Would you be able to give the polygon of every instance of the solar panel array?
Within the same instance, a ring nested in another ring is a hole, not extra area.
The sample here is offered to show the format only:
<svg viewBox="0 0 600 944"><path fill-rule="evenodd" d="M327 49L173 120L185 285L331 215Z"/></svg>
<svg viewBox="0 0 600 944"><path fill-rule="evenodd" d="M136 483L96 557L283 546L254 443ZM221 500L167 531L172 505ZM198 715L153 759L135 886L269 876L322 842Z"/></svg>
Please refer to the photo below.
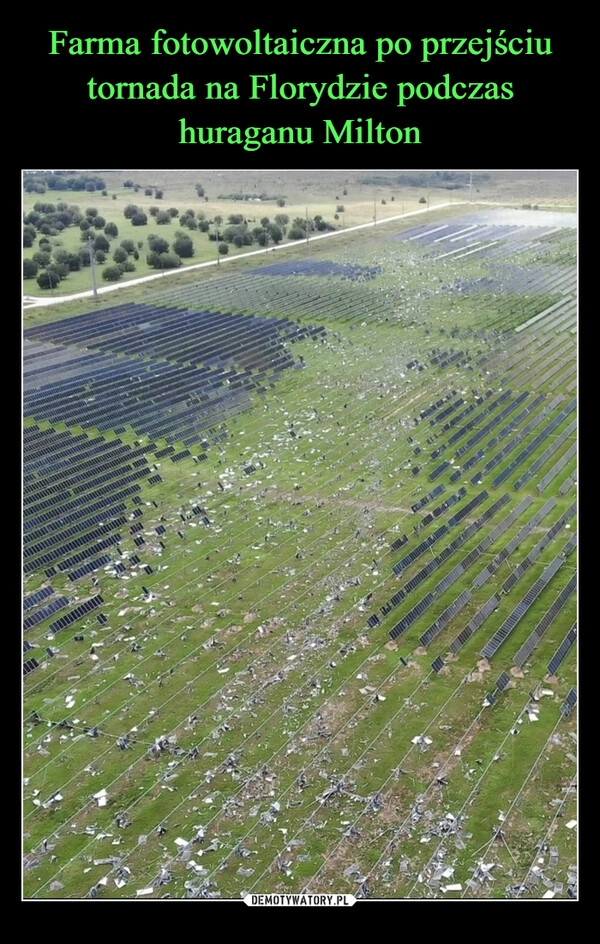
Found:
<svg viewBox="0 0 600 944"><path fill-rule="evenodd" d="M501 602L501 597L498 593L494 593L476 613L465 628L457 635L450 645L450 649L454 655L461 649L492 612L498 608Z"/></svg>
<svg viewBox="0 0 600 944"><path fill-rule="evenodd" d="M62 617L58 620L50 624L49 631L55 634L78 620L91 611L99 606L104 602L101 595L97 595L87 600L85 603L79 605L69 613Z"/></svg>
<svg viewBox="0 0 600 944"><path fill-rule="evenodd" d="M574 707L577 702L577 690L573 687L569 692L561 708L561 712L565 718L568 716Z"/></svg>
<svg viewBox="0 0 600 944"><path fill-rule="evenodd" d="M577 577L575 574L561 590L552 604L524 643L518 651L513 659L513 663L519 667L522 667L544 634L575 590L577 585Z"/></svg>
<svg viewBox="0 0 600 944"><path fill-rule="evenodd" d="M33 614L26 617L23 623L23 631L26 631L49 617L64 607L68 606L69 602L68 598L61 596Z"/></svg>
<svg viewBox="0 0 600 944"><path fill-rule="evenodd" d="M466 604L471 599L471 592L467 589L462 592L440 615L430 626L426 632L420 638L420 645L427 646L445 627Z"/></svg>
<svg viewBox="0 0 600 944"><path fill-rule="evenodd" d="M53 595L54 591L51 586L46 586L24 597L23 602L23 611L26 612L30 609L38 604L48 597Z"/></svg>
<svg viewBox="0 0 600 944"><path fill-rule="evenodd" d="M280 276L300 275L309 276L336 276L353 281L361 281L373 279L382 271L380 266L366 266L349 263L341 263L330 261L309 259L311 260L289 261L272 264L249 270L249 274Z"/></svg>
<svg viewBox="0 0 600 944"><path fill-rule="evenodd" d="M551 562L513 610L481 652L482 656L488 660L493 657L506 640L517 624L523 617L564 562L560 555Z"/></svg>
<svg viewBox="0 0 600 944"><path fill-rule="evenodd" d="M547 669L549 675L555 675L562 662L576 641L577 637L577 624L575 623L571 628L566 636L549 662Z"/></svg>
<svg viewBox="0 0 600 944"><path fill-rule="evenodd" d="M389 632L390 638L394 640L408 629L411 624L434 602L435 598L433 593L429 593L399 621L395 625Z"/></svg>

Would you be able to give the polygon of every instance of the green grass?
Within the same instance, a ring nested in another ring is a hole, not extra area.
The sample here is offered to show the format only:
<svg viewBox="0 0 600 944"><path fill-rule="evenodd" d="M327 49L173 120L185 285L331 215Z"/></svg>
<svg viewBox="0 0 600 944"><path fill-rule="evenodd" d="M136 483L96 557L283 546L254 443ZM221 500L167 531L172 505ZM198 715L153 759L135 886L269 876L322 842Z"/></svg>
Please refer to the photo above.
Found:
<svg viewBox="0 0 600 944"><path fill-rule="evenodd" d="M265 282L269 313L293 318L295 304L308 304L302 320L327 326L327 343L305 340L292 348L305 369L288 372L251 410L225 422L229 437L201 463L160 461L161 485L143 487L144 561L155 571L125 580L98 573L108 623L82 622L83 644L68 630L56 637L57 655L24 681L24 852L39 863L24 872L24 897L83 898L104 874L109 878L98 897L134 898L136 889L155 884L153 896L186 897L184 882L210 880L223 897L238 897L244 891L357 891L343 870L357 862L377 898L429 897L434 892L416 877L429 866L442 837L420 842L447 811L464 816L465 849L444 848L467 897L504 897L506 886L525 879L540 842L550 829L559 852L558 881L576 842L552 804L572 775L573 719L563 720L559 708L576 679L575 652L562 665L557 682L544 682L546 664L576 617L574 596L547 631L525 667L489 709L483 699L574 570L574 552L488 666L477 665L482 647L576 528L561 531L455 658L447 659L449 643L511 572L505 562L424 652L418 638L552 494L554 510L509 558L514 568L574 500L573 492L560 496L557 486L576 468L572 461L540 497L534 486L557 458L553 457L518 494L512 483L548 446L547 440L495 491L488 475L480 488L469 485L470 471L451 484L448 471L432 484L427 474L457 447L432 460L429 454L451 436L418 415L449 392L507 388L522 367L503 362L500 379L488 381L476 362L500 345L496 335L475 333L492 323L504 331L548 306L548 296L497 298L427 291L454 278L477 278L487 272L482 259L432 262L416 247L390 241L384 229L311 246L314 257L382 265L378 279L351 286L316 278ZM534 504L389 648L389 629L472 550L525 493ZM397 578L392 565L450 515L450 510L416 536L412 525L465 483L469 498L485 487L490 497ZM217 274L197 276L197 303L218 309L218 298L228 299L227 311L256 310L248 264L240 260ZM506 490L512 500L385 617L379 608ZM26 312L24 326L105 306L101 300ZM472 359L446 368L406 369L410 360L428 363L435 349L466 350ZM494 884L470 891L464 884L483 852L499 869ZM539 723L524 718L518 737L510 734L538 683L555 693L541 698ZM204 877L187 868L173 840L192 837L201 825L206 838L190 850ZM58 574L51 585L71 598L99 592L88 575L72 586ZM212 527L182 525L178 513L192 501L207 509ZM152 758L149 748L165 733L185 752L198 747L197 759L169 752ZM126 886L117 888L111 866L92 863L113 854L132 870ZM162 299L153 285L123 288L118 300ZM410 506L441 481L447 492L415 514ZM171 305L193 277L177 274L164 297ZM499 809L507 813L505 845L492 842ZM531 328L519 337L528 360L537 349ZM28 640L45 647L46 621L28 632ZM565 394L547 421L566 404L568 378L544 400ZM116 739L137 728L131 750L118 750ZM162 556L153 530L162 518L167 530ZM48 810L37 806L58 789L65 799ZM426 732L434 742L423 752L410 739ZM323 792L342 779L345 792L323 801ZM142 583L156 596L153 615L142 597ZM432 674L431 663L438 654L448 661L442 673ZM260 820L276 800L281 805L273 823ZM100 809L90 797L105 787L108 805ZM39 571L24 583L27 592L45 582ZM388 545L405 532L410 541L396 553ZM384 808L376 814L366 804L380 792ZM242 466L259 458L263 466L247 477ZM171 882L155 885L160 868L171 870ZM132 824L120 829L114 817L125 810ZM122 550L134 552L133 538L125 528ZM367 631L366 619L376 611L381 625ZM92 724L102 731L96 740L83 733ZM131 443L140 435L129 428L121 438ZM67 717L74 728L47 727ZM512 395L528 389L526 372ZM44 719L40 726L27 721L34 710ZM457 461L463 464L481 445L477 444ZM246 859L235 852L240 843L251 853ZM360 835L344 837L352 823ZM41 852L43 839L56 848ZM444 771L448 786L435 782ZM424 813L412 820L418 802Z"/></svg>

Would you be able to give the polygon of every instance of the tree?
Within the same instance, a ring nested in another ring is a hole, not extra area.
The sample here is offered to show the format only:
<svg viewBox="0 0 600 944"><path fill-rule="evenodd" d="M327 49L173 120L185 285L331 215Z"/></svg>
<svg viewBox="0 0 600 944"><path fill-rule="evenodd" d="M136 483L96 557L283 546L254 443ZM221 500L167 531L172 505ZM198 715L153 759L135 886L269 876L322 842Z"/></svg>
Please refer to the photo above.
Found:
<svg viewBox="0 0 600 944"><path fill-rule="evenodd" d="M198 197L204 197L205 195L204 187L200 184L196 184L195 186L196 192Z"/></svg>
<svg viewBox="0 0 600 944"><path fill-rule="evenodd" d="M97 250L94 254L94 259L97 264L103 264L106 260L106 253L102 250Z"/></svg>
<svg viewBox="0 0 600 944"><path fill-rule="evenodd" d="M282 229L278 226L274 224L270 224L268 228L268 233L272 241L277 245L283 238L283 233Z"/></svg>
<svg viewBox="0 0 600 944"><path fill-rule="evenodd" d="M155 198L158 199L162 199L164 195L164 191L160 189L156 189L158 190L155 190Z"/></svg>
<svg viewBox="0 0 600 944"><path fill-rule="evenodd" d="M128 254L126 250L121 247L117 247L113 253L113 259L115 263L124 263L128 258Z"/></svg>
<svg viewBox="0 0 600 944"><path fill-rule="evenodd" d="M135 183L131 180L127 180L123 183L123 187L126 188L133 188L134 184Z"/></svg>
<svg viewBox="0 0 600 944"><path fill-rule="evenodd" d="M159 211L159 207L153 206L149 208L149 212L150 216L155 217L156 217Z"/></svg>
<svg viewBox="0 0 600 944"><path fill-rule="evenodd" d="M135 250L135 245L134 241L130 239L126 239L121 241L120 246L129 254L133 254Z"/></svg>
<svg viewBox="0 0 600 944"><path fill-rule="evenodd" d="M132 225L137 226L143 226L147 224L148 220L146 214L140 211L135 214L131 219Z"/></svg>
<svg viewBox="0 0 600 944"><path fill-rule="evenodd" d="M26 258L23 261L23 278L26 279L33 278L37 275L39 268L38 264L32 259Z"/></svg>
<svg viewBox="0 0 600 944"><path fill-rule="evenodd" d="M287 233L289 239L303 239L306 235L305 231L304 231L298 227L294 226L293 228L289 230L288 235Z"/></svg>
<svg viewBox="0 0 600 944"><path fill-rule="evenodd" d="M148 255L147 259L148 265L154 268L166 269L179 267L181 264L181 259L176 255L172 253L155 253L153 252Z"/></svg>
<svg viewBox="0 0 600 944"><path fill-rule="evenodd" d="M46 271L51 273L54 272L58 275L60 281L61 280L68 277L69 273L69 268L67 263L60 262L62 263L52 263L48 266Z"/></svg>
<svg viewBox="0 0 600 944"><path fill-rule="evenodd" d="M168 211L159 211L156 215L156 220L157 224L162 225L166 225L171 223L172 217Z"/></svg>
<svg viewBox="0 0 600 944"><path fill-rule="evenodd" d="M426 204L427 202L426 198L422 196L419 200L418 202L421 204Z"/></svg>
<svg viewBox="0 0 600 944"><path fill-rule="evenodd" d="M184 233L180 233L173 242L173 251L182 258L191 258L194 254L194 245L192 239Z"/></svg>
<svg viewBox="0 0 600 944"><path fill-rule="evenodd" d="M154 234L149 234L147 241L149 249L153 252L158 253L165 253L169 251L169 242L165 239Z"/></svg>
<svg viewBox="0 0 600 944"><path fill-rule="evenodd" d="M122 273L120 267L117 265L105 267L102 272L102 276L103 280L110 281L116 281L120 279Z"/></svg>
<svg viewBox="0 0 600 944"><path fill-rule="evenodd" d="M86 210L86 217L90 218L90 220L98 216L98 210L95 208L91 207Z"/></svg>
<svg viewBox="0 0 600 944"><path fill-rule="evenodd" d="M140 208L136 205L132 204L128 204L124 209L123 214L125 218L132 220L135 215L141 213Z"/></svg>
<svg viewBox="0 0 600 944"><path fill-rule="evenodd" d="M264 229L259 231L256 235L256 240L260 246L265 247L268 245L269 237L269 233Z"/></svg>
<svg viewBox="0 0 600 944"><path fill-rule="evenodd" d="M275 223L279 225L280 227L284 228L289 222L289 216L286 214L277 214L275 217Z"/></svg>
<svg viewBox="0 0 600 944"><path fill-rule="evenodd" d="M229 251L229 246L228 244L224 242L220 242L218 248L218 252L223 255L227 255Z"/></svg>
<svg viewBox="0 0 600 944"><path fill-rule="evenodd" d="M51 252L39 251L34 253L32 257L33 261L41 268L44 268L50 264L51 260Z"/></svg>
<svg viewBox="0 0 600 944"><path fill-rule="evenodd" d="M92 225L96 229L101 230L107 225L104 217L98 215L98 216L94 217Z"/></svg>
<svg viewBox="0 0 600 944"><path fill-rule="evenodd" d="M83 218L79 224L79 227L82 233L86 233L91 227L91 225L90 221L86 218L84 220Z"/></svg>
<svg viewBox="0 0 600 944"><path fill-rule="evenodd" d="M244 223L244 218L242 214L232 214L228 216L228 222L233 225L238 225ZM215 222L221 222L221 220L217 221L217 219L215 216Z"/></svg>
<svg viewBox="0 0 600 944"><path fill-rule="evenodd" d="M222 216L218 215L214 216L213 221L218 227L222 224L223 220Z"/></svg>
<svg viewBox="0 0 600 944"><path fill-rule="evenodd" d="M33 246L34 238L28 230L24 229L23 232L23 248L29 248Z"/></svg>
<svg viewBox="0 0 600 944"><path fill-rule="evenodd" d="M340 204L336 206L336 211L338 214L343 213L345 212L345 208L344 205Z"/></svg>
<svg viewBox="0 0 600 944"><path fill-rule="evenodd" d="M172 218L176 218L179 214L179 210L175 207L171 207L167 211Z"/></svg>
<svg viewBox="0 0 600 944"><path fill-rule="evenodd" d="M43 270L43 271L39 273L36 280L39 287L44 290L54 288L60 283L60 276L54 271Z"/></svg>
<svg viewBox="0 0 600 944"><path fill-rule="evenodd" d="M110 244L107 238L104 235L100 234L94 238L93 243L93 247L95 251L100 250L106 252L110 251Z"/></svg>
<svg viewBox="0 0 600 944"><path fill-rule="evenodd" d="M204 219L205 220L201 220L198 224L198 228L201 232L206 233L209 231L210 225L209 221Z"/></svg>
<svg viewBox="0 0 600 944"><path fill-rule="evenodd" d="M278 207L284 207L286 202L284 198L280 198L278 199L277 199L276 203Z"/></svg>
<svg viewBox="0 0 600 944"><path fill-rule="evenodd" d="M118 237L118 227L114 222L110 222L105 225L104 230L105 235L108 237L114 238Z"/></svg>
<svg viewBox="0 0 600 944"><path fill-rule="evenodd" d="M146 187L144 191L144 194L147 196L152 196L153 192L153 191L151 187Z"/></svg>

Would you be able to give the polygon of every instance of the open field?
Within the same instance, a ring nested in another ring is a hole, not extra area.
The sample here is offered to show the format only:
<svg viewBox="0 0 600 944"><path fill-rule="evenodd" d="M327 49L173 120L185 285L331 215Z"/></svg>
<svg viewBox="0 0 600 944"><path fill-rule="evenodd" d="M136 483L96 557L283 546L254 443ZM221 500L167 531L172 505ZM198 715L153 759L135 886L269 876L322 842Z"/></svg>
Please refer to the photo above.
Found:
<svg viewBox="0 0 600 944"><path fill-rule="evenodd" d="M481 189L481 200L514 202L514 208L463 205L250 259L85 301L25 312L23 358L24 470L23 894L25 898L233 898L256 892L350 893L358 898L570 898L577 896L577 457L576 453L577 335L575 214L515 209L523 204L574 205L574 175L509 177L505 171ZM309 195L322 208L340 198L357 219L369 209L353 171L325 174ZM211 198L227 174L151 172L170 206L200 179ZM298 207L307 174L224 179L222 193L255 185L283 192Z"/></svg>
<svg viewBox="0 0 600 944"><path fill-rule="evenodd" d="M140 254L133 270L120 276L123 282L154 272L146 263L148 234L155 234L172 242L179 232L190 235L194 248L194 257L182 259L183 266L214 260L217 256L217 244L209 239L207 233L180 227L180 219L188 209L203 214L214 233L214 217L222 218L221 233L231 214L243 214L250 230L266 217L272 222L277 214L285 213L290 219L320 216L332 227L341 230L423 208L422 201L431 208L450 202L463 203L473 198L479 202L502 203L519 207L524 203L546 208L574 209L575 196L572 172L538 172L533 185L515 172L474 173L472 191L464 184L454 189L429 184L431 176L424 177L424 186L407 186L394 183L400 172L275 172L145 171L125 172L107 171L100 175L106 184L106 192L48 191L44 194L24 193L23 210L26 215L39 203L64 202L77 207L83 215L90 206L107 222L117 225L118 236L110 238L105 262L97 266L96 277L99 285L107 285L102 279L102 270L112 264L112 254L124 240L134 240ZM34 278L24 279L24 293L35 296L60 295L80 292L91 288L90 270L87 266L72 272L54 289L41 290ZM50 238L51 249L76 253L84 244L79 226L69 226ZM149 218L146 226L134 226L123 214L125 207L135 203ZM158 224L150 214L151 207L157 210L177 209L179 215L166 225ZM23 259L31 259L40 248L37 239L32 246L23 250ZM249 248L230 245L230 255L239 255ZM195 187L199 182L204 188L205 196L198 197ZM290 221L281 244L289 243ZM235 194L244 194L249 200L231 199ZM135 183L137 190L122 185L125 181ZM277 197L285 201L283 208L277 205ZM157 189L163 193L158 201L155 196ZM152 189L152 196L145 195L145 189Z"/></svg>

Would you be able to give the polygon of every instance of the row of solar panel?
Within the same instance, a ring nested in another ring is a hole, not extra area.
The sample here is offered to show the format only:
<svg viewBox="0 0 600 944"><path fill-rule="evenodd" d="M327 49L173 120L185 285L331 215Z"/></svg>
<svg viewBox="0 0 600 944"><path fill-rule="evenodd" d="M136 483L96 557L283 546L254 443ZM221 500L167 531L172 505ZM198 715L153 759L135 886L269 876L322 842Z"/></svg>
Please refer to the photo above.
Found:
<svg viewBox="0 0 600 944"><path fill-rule="evenodd" d="M415 513L430 502L432 500L437 497L445 491L445 485L441 484L434 488L434 489L411 506L411 510Z"/></svg>
<svg viewBox="0 0 600 944"><path fill-rule="evenodd" d="M395 625L390 631L389 635L392 640L397 638L408 629L417 618L433 603L435 598L433 593L429 593L399 621Z"/></svg>
<svg viewBox="0 0 600 944"><path fill-rule="evenodd" d="M39 567L51 562L58 561L66 554L94 543L91 553L95 553L103 535L113 532L115 528L122 526L127 522L127 516L121 516L113 521L98 526L75 539L63 544L57 545L52 542L44 542L45 545L51 548L48 553L39 555L39 551L33 561L27 561L26 568L31 565L34 570Z"/></svg>
<svg viewBox="0 0 600 944"><path fill-rule="evenodd" d="M62 462L68 463L70 457L86 449L86 443L93 443L85 433L75 435L67 433L60 433L48 438L48 441L43 441L43 447L39 452L33 451L29 445L24 443L24 461L23 468L27 470L28 476L36 473L38 469L45 468L50 464L50 468L54 467L55 463Z"/></svg>
<svg viewBox="0 0 600 944"><path fill-rule="evenodd" d="M23 622L23 631L26 631L43 621L61 609L69 605L69 601L67 597L61 596L33 614L26 617Z"/></svg>
<svg viewBox="0 0 600 944"><path fill-rule="evenodd" d="M106 499L106 489L99 489L94 492L86 493L86 497L89 503L85 509L81 509L81 499L75 499L63 506L56 512L52 511L48 511L38 514L24 522L24 531L27 525L31 527L36 527L46 522L51 522L55 520L57 512L61 516L67 513L71 513L74 509L78 509L83 514L96 510L97 505L93 504L98 500ZM125 499L133 496L137 496L141 489L139 484L135 484L123 489L116 490L111 488L111 497L115 500Z"/></svg>
<svg viewBox="0 0 600 944"><path fill-rule="evenodd" d="M457 390L453 390L444 397L440 399L430 406L420 411L419 417L420 421L426 418L438 410L454 396L457 394ZM437 418L438 422L441 417L441 413ZM450 409L454 409L453 405ZM433 425L434 420L430 425Z"/></svg>
<svg viewBox="0 0 600 944"><path fill-rule="evenodd" d="M450 644L450 650L455 654L461 649L492 612L498 608L501 598L498 593L494 593L477 612L466 626Z"/></svg>
<svg viewBox="0 0 600 944"><path fill-rule="evenodd" d="M556 504L556 498L550 498L517 533L494 558L490 564L474 579L473 586L476 588L484 584L500 565L522 542L525 538L546 516ZM529 507L531 500L529 500L526 507ZM518 509L523 510L521 504Z"/></svg>
<svg viewBox="0 0 600 944"><path fill-rule="evenodd" d="M133 471L127 475L122 475L114 483L111 476L102 477L93 483L88 483L90 490L87 494L88 503L94 501L103 494L106 495L106 482L111 481L111 495L114 500L122 497L122 493L116 494L114 489L123 487L142 478L148 472L147 468ZM81 506L81 499L74 499L70 491L64 491L51 498L30 506L23 512L29 516L38 517L41 512L53 508L55 516L72 509ZM105 486L101 489L97 487L101 485Z"/></svg>
<svg viewBox="0 0 600 944"><path fill-rule="evenodd" d="M514 400L482 427L464 444L459 448L455 454L455 458L458 459L463 455L509 415L522 404L525 399L529 396L529 392L523 392Z"/></svg>
<svg viewBox="0 0 600 944"><path fill-rule="evenodd" d="M32 657L23 664L23 677L27 676L29 673L39 666L39 664L36 659Z"/></svg>
<svg viewBox="0 0 600 944"><path fill-rule="evenodd" d="M509 453L513 451L520 442L542 422L543 418L549 414L552 410L552 405L548 405L523 428L517 432L510 424L506 428L506 434L512 433L510 441L507 445L490 459L483 468L480 474L481 477L486 474L498 465ZM545 398L545 394L540 394L533 403L528 406L514 421L515 425L540 406L542 402ZM502 430L500 438L504 438Z"/></svg>
<svg viewBox="0 0 600 944"><path fill-rule="evenodd" d="M50 519L46 524L39 526L34 530L31 528L27 530L25 539L27 543L38 540L43 537L51 535L56 532L75 522L86 520L88 515L92 515L96 512L103 511L106 505L106 501L96 501L90 505L86 505L79 510L65 515L58 516L54 519ZM120 502L112 506L111 514L118 514L126 510L126 503ZM30 518L30 525L32 521Z"/></svg>
<svg viewBox="0 0 600 944"><path fill-rule="evenodd" d="M42 588L23 598L23 611L26 612L54 593L53 587L49 586L48 586Z"/></svg>
<svg viewBox="0 0 600 944"><path fill-rule="evenodd" d="M66 528L62 531L52 534L44 539L35 543L29 543L33 540L31 536L27 536L24 543L23 556L27 559L53 547L62 547L68 552L94 538L126 523L127 518L124 514L119 515L119 505L107 509L102 513L81 520L74 526ZM64 545L65 539L76 535L80 536L74 541ZM95 524L99 526L94 529ZM86 532L82 536L82 531Z"/></svg>
<svg viewBox="0 0 600 944"><path fill-rule="evenodd" d="M104 539L97 541L95 546L89 548L62 561L57 565L59 571L67 571L77 564L80 564L99 551L104 550L121 542L121 534L111 535Z"/></svg>
<svg viewBox="0 0 600 944"><path fill-rule="evenodd" d="M471 594L469 590L464 590L440 615L428 628L426 632L420 637L420 645L425 646L429 645L466 604L471 599Z"/></svg>
<svg viewBox="0 0 600 944"><path fill-rule="evenodd" d="M576 588L577 584L577 577L575 574L561 590L554 601L525 642L518 651L513 659L513 663L519 667L523 666L533 651L548 628L562 609Z"/></svg>
<svg viewBox="0 0 600 944"><path fill-rule="evenodd" d="M452 495L447 499L422 518L421 525L423 527L427 525L437 518L446 510L451 507L459 501L466 495L467 491L465 487L461 487L458 492Z"/></svg>
<svg viewBox="0 0 600 944"><path fill-rule="evenodd" d="M394 573L398 575L435 543L443 537L447 533L449 529L448 525L442 525L425 540L414 549L410 553L404 557L392 568Z"/></svg>
<svg viewBox="0 0 600 944"><path fill-rule="evenodd" d="M543 452L522 475L518 478L514 484L515 490L519 490L540 468L542 468L555 452L563 446L567 438L576 432L577 426L577 420L572 421L559 436L555 438ZM573 454L574 456L576 449L576 445L573 445Z"/></svg>
<svg viewBox="0 0 600 944"><path fill-rule="evenodd" d="M78 449L58 462L49 461L46 465L40 466L39 473L30 483L29 490L33 490L36 483L41 482L45 487L49 487L66 477L70 477L77 472L83 473L87 470L95 471L121 464L125 457L130 460L132 451L131 447L117 439L112 443L98 444L97 440L93 441L88 440L89 446L84 449Z"/></svg>
<svg viewBox="0 0 600 944"><path fill-rule="evenodd" d="M552 420L534 439L525 449L521 451L497 477L492 481L492 486L496 487L500 484L520 465L530 456L547 437L551 435L554 431L564 420L572 410L576 408L576 401L573 402Z"/></svg>
<svg viewBox="0 0 600 944"><path fill-rule="evenodd" d="M486 406L472 419L462 427L451 435L448 440L448 445L452 445L460 439L475 426L480 423L483 418L491 413L507 399L511 396L512 391L509 389L500 394L500 396ZM488 398L494 391L487 391L484 397Z"/></svg>
<svg viewBox="0 0 600 944"><path fill-rule="evenodd" d="M110 564L112 558L108 555L102 555L102 556L86 563L86 564L68 574L68 579L72 582L106 565Z"/></svg>
<svg viewBox="0 0 600 944"><path fill-rule="evenodd" d="M553 480L560 472L577 454L577 443L574 443L560 459L555 464L536 486L538 493L541 493ZM561 486L560 494L565 494L562 490L563 486Z"/></svg>
<svg viewBox="0 0 600 944"><path fill-rule="evenodd" d="M77 607L69 613L62 617L58 620L50 624L49 630L54 634L56 634L63 629L98 607L104 602L101 595L96 595Z"/></svg>
<svg viewBox="0 0 600 944"><path fill-rule="evenodd" d="M542 574L524 596L483 649L480 654L488 660L493 657L528 610L564 562L560 556L554 559L545 569Z"/></svg>

